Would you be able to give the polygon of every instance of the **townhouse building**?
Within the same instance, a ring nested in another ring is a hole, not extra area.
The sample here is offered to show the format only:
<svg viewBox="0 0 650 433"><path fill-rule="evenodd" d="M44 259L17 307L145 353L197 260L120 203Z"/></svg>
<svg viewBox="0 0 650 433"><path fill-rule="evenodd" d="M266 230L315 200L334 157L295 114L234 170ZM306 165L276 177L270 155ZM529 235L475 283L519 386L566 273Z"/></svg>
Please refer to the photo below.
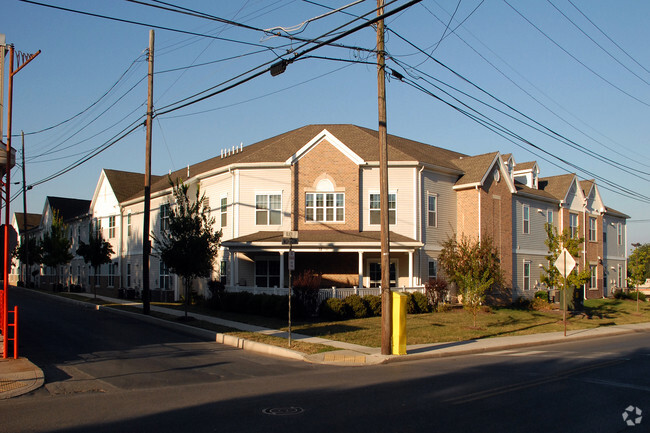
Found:
<svg viewBox="0 0 650 433"><path fill-rule="evenodd" d="M193 195L197 187L206 197L217 229L222 230L222 245L212 278L221 280L229 290L265 290L288 287L288 245L283 243L283 232L298 231L300 240L290 248L296 253L296 272L309 269L321 275L324 287L369 289L380 286L379 166L377 131L352 125L330 124L305 126L247 146L232 146L213 158L152 179L150 227L155 238L168 223L169 210L173 203L170 179L187 182ZM592 270L593 277L584 293L589 298L608 296L614 287L623 287L626 273L626 215L605 206L594 181L581 181L573 174L541 178L539 167L534 161L517 164L513 156L494 152L472 156L391 135L388 139L389 178L390 278L392 287L418 287L439 274L438 258L444 242L452 236L491 237L498 249L507 287L512 290L512 298L530 297L541 288L541 266L546 265L545 224L551 223L560 231L566 227L586 239L578 266ZM114 248L113 263L103 266L97 283L101 289L142 288L143 174L104 169L101 174L84 223L79 223L77 237L83 238L82 227L97 227ZM184 292L180 281L153 255L149 266L152 290L172 291L176 298ZM84 272L71 266L70 275L83 282ZM194 285L201 292L206 292L206 281Z"/></svg>

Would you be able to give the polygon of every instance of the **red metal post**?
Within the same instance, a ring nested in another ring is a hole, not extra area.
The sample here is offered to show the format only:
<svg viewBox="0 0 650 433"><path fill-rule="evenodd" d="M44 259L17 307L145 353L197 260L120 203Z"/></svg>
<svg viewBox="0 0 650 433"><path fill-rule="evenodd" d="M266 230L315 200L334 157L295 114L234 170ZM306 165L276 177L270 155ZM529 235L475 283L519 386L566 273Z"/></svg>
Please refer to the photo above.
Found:
<svg viewBox="0 0 650 433"><path fill-rule="evenodd" d="M7 358L8 340L8 322L7 318L8 308L8 265L9 261L8 252L8 227L10 215L10 208L9 204L10 196L11 145L12 125L12 114L14 59L14 47L10 44L9 51L10 61L8 87L8 110L6 160L6 175L4 193L5 191L5 216L4 239L3 252L4 250L3 279L2 315L3 345L3 358Z"/></svg>

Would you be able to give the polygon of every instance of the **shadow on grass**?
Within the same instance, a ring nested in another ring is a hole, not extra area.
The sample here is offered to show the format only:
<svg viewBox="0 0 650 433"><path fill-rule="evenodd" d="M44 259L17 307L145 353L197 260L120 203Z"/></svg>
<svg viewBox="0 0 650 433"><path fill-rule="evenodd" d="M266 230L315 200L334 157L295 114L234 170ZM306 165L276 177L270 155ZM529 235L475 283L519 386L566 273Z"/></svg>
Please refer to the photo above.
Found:
<svg viewBox="0 0 650 433"><path fill-rule="evenodd" d="M541 327L548 325L558 323L554 320L544 322L536 323L531 325L519 327L512 329L486 334L477 338L487 338L501 336L513 335L519 332ZM521 320L513 320L506 321L512 324L517 323L521 323ZM507 326L507 324L500 323L495 326Z"/></svg>
<svg viewBox="0 0 650 433"><path fill-rule="evenodd" d="M335 324L329 323L327 324L322 324L318 326L311 326L307 325L294 328L296 332L316 337L327 337L328 335L348 333L365 329L365 328L357 326L352 326L344 324Z"/></svg>

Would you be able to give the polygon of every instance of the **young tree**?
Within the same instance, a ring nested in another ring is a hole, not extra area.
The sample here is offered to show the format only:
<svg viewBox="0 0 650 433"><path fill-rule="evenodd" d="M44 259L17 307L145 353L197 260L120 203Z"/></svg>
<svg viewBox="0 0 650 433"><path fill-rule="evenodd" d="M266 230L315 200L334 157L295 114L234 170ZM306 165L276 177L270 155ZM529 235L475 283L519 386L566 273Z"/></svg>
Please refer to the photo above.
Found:
<svg viewBox="0 0 650 433"><path fill-rule="evenodd" d="M567 227L560 235L552 224L546 224L545 228L547 236L545 243L548 248L547 261L547 265L542 267L543 271L540 277L541 282L550 288L556 287L562 290L567 290L567 304L573 309L573 300L575 288L583 285L591 278L590 269L585 269L580 272L576 269L567 276L567 284L564 284L564 279L554 264L564 247L578 263L580 256L580 251L584 242L584 238L580 237L572 237ZM559 299L565 299L562 295Z"/></svg>
<svg viewBox="0 0 650 433"><path fill-rule="evenodd" d="M69 263L73 256L70 250L71 246L71 242L67 234L67 227L63 222L58 212L54 209L52 224L49 231L44 234L41 242L42 252L42 263L47 266L54 267L57 284L59 283L59 266Z"/></svg>
<svg viewBox="0 0 650 433"><path fill-rule="evenodd" d="M94 230L94 233L89 233L89 242L87 245L85 242L81 241L76 253L83 258L85 263L91 265L94 269L95 278L97 278L100 266L104 264L111 263L114 252L110 243L104 240L100 230ZM97 292L96 288L97 284L93 284L94 292L94 296L96 299Z"/></svg>
<svg viewBox="0 0 650 433"><path fill-rule="evenodd" d="M29 287L30 280L31 274L30 276L31 267L35 264L42 264L42 248L35 237L29 237L27 241L22 243L14 251L13 256L18 259L21 263L26 265L26 277L25 286Z"/></svg>
<svg viewBox="0 0 650 433"><path fill-rule="evenodd" d="M168 227L161 231L159 238L154 235L154 252L165 264L171 272L177 274L182 278L185 289L185 317L187 318L192 289L192 283L195 278L204 277L209 277L213 269L213 263L218 253L222 232L213 230L214 218L210 216L210 211L206 204L205 195L200 195L198 186L193 201L188 194L189 187L179 179L174 183L170 178L170 184L173 188L174 205L170 207Z"/></svg>
<svg viewBox="0 0 650 433"><path fill-rule="evenodd" d="M474 326L476 328L476 317L489 289L502 287L503 281L503 276L497 251L492 242L491 238L486 237L481 240L462 235L459 241L454 237L447 240L443 245L443 249L438 259L449 281L456 284L463 297L463 307L472 314Z"/></svg>
<svg viewBox="0 0 650 433"><path fill-rule="evenodd" d="M648 267L650 264L650 244L633 244L635 248L628 260L628 282L637 289L637 303L636 310L638 313L639 303L639 290L638 286L645 282L648 274Z"/></svg>

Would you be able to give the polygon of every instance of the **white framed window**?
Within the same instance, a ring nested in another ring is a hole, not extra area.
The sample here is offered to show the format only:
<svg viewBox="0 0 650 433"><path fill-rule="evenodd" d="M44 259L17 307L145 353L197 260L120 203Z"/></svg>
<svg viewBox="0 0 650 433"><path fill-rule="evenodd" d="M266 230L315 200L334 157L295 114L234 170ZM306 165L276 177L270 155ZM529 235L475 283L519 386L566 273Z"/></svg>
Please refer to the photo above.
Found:
<svg viewBox="0 0 650 433"><path fill-rule="evenodd" d="M159 209L159 215L160 231L165 231L169 229L170 206L170 204L166 203L167 204L162 204Z"/></svg>
<svg viewBox="0 0 650 433"><path fill-rule="evenodd" d="M267 194L256 194L256 225L280 225L281 223L282 195L275 193L269 193Z"/></svg>
<svg viewBox="0 0 650 433"><path fill-rule="evenodd" d="M552 208L546 211L546 222L551 225L553 225L554 217Z"/></svg>
<svg viewBox="0 0 650 433"><path fill-rule="evenodd" d="M593 290L597 289L597 266L593 265L590 265L590 276L589 289Z"/></svg>
<svg viewBox="0 0 650 433"><path fill-rule="evenodd" d="M437 220L438 208L437 210L438 199L437 195L433 194L427 194L427 227L437 227Z"/></svg>
<svg viewBox="0 0 650 433"><path fill-rule="evenodd" d="M578 237L578 214L573 213L569 213L569 223L570 233L571 237L575 238Z"/></svg>
<svg viewBox="0 0 650 433"><path fill-rule="evenodd" d="M619 264L617 268L617 285L619 288L623 288L624 287L623 283L624 279L623 270L623 266Z"/></svg>
<svg viewBox="0 0 650 433"><path fill-rule="evenodd" d="M225 196L220 198L220 217L221 227L226 227L227 225L227 196Z"/></svg>
<svg viewBox="0 0 650 433"><path fill-rule="evenodd" d="M589 217L589 232L588 236L589 236L588 240L593 242L597 241L596 233L597 233L596 229L597 225L597 219L594 217Z"/></svg>
<svg viewBox="0 0 650 433"><path fill-rule="evenodd" d="M271 258L266 259L262 258L255 261L255 283L256 287L279 287L280 283L280 263L279 259Z"/></svg>
<svg viewBox="0 0 650 433"><path fill-rule="evenodd" d="M381 264L379 260L370 260L368 263L369 287L381 287ZM397 261L392 259L390 263L389 278L390 281L389 284L390 287L397 287Z"/></svg>
<svg viewBox="0 0 650 433"><path fill-rule="evenodd" d="M116 217L114 216L109 216L108 229L108 235L109 239L111 239L115 238L115 228Z"/></svg>
<svg viewBox="0 0 650 433"><path fill-rule="evenodd" d="M529 205L523 203L522 208L522 214L523 224L522 226L523 234L529 234L530 232L530 209Z"/></svg>
<svg viewBox="0 0 650 433"><path fill-rule="evenodd" d="M619 245L623 245L623 226L621 223L617 223L617 244Z"/></svg>
<svg viewBox="0 0 650 433"><path fill-rule="evenodd" d="M132 234L132 229L131 216L131 212L129 211L127 215L127 236L129 236L129 238Z"/></svg>
<svg viewBox="0 0 650 433"><path fill-rule="evenodd" d="M112 262L107 265L109 265L108 272L108 287L114 287L115 283L115 266L113 262Z"/></svg>
<svg viewBox="0 0 650 433"><path fill-rule="evenodd" d="M161 290L167 290L172 289L172 280L171 275L168 268L162 260L160 260L159 265L159 280L160 284L159 285Z"/></svg>
<svg viewBox="0 0 650 433"><path fill-rule="evenodd" d="M221 283L225 285L227 282L227 264L228 264L227 260L222 260L220 263L220 279Z"/></svg>
<svg viewBox="0 0 650 433"><path fill-rule="evenodd" d="M531 261L527 260L523 262L523 289L526 290L530 290L531 288Z"/></svg>
<svg viewBox="0 0 650 433"><path fill-rule="evenodd" d="M438 275L438 261L435 259L430 259L428 262L428 278L429 280L434 279L436 279Z"/></svg>
<svg viewBox="0 0 650 433"><path fill-rule="evenodd" d="M127 263L126 282L127 289L131 287L131 263Z"/></svg>
<svg viewBox="0 0 650 433"><path fill-rule="evenodd" d="M305 221L345 222L345 193L319 193L306 193L305 202Z"/></svg>
<svg viewBox="0 0 650 433"><path fill-rule="evenodd" d="M380 216L380 194L377 192L371 192L369 195L369 223L372 225L378 225L381 223ZM388 200L389 224L396 224L396 192L391 192L388 196Z"/></svg>

